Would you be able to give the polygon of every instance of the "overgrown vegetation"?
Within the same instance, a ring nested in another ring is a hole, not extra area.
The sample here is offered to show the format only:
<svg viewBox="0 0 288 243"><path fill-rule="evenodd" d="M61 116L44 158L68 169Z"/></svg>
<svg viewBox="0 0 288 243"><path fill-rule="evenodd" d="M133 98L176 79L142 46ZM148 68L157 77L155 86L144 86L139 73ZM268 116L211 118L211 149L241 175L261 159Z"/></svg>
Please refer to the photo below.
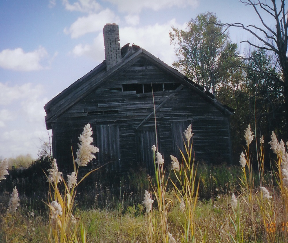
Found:
<svg viewBox="0 0 288 243"><path fill-rule="evenodd" d="M183 138L185 151L181 151L181 158L171 157L171 166L165 166L170 162L164 161L157 145L153 147L155 170L154 177L147 177L145 171L133 171L126 175L117 175L108 171L104 173L97 171L94 177L86 177L87 171L78 168L90 162L78 153L74 163L74 174L63 175L58 171L57 164L47 153L41 153L40 158L33 163L28 155L8 161L0 161L0 242L192 242L286 242L288 229L288 161L287 144L282 140L278 141L275 132L280 138L287 137L287 77L287 21L284 0L282 0L280 10L270 15L276 19L277 31L261 29L267 38L276 42L271 43L264 40L264 46L251 45L261 47L248 53L245 58L240 57L236 44L230 42L228 34L224 32L223 26L213 13L202 14L191 20L186 31L175 29L170 33L171 39L177 46L178 61L173 64L188 76L206 89L212 91L218 100L234 109L235 113L231 122L234 158L234 165L208 165L203 162L196 162L193 156L193 141L191 127L186 130ZM277 10L275 1L271 1L274 6L248 0L247 3L255 9L259 17L258 6L265 11ZM90 147L89 136L86 136L86 145L89 149L84 154L91 158L96 151ZM241 24L231 24L241 28L258 28L252 25L246 27ZM79 185L78 176L84 176L85 180ZM266 51L272 51L277 55L271 55Z"/></svg>
<svg viewBox="0 0 288 243"><path fill-rule="evenodd" d="M262 154L264 143L263 138L257 142L249 125L244 136L246 143L245 149L241 155L237 166L230 166L224 165L214 166L195 162L192 155L193 145L193 134L190 126L185 132L183 137L185 151L181 151L182 157L178 159L171 155L171 171L163 168L166 163L155 146L152 151L155 155L155 177L144 178L140 176L143 172L133 176L134 184L143 181L143 186L128 196L123 185L121 194L115 195L107 189L108 194L99 198L95 198L95 194L76 194L78 167L75 163L75 178L72 173L67 178L58 171L56 162L49 157L43 158L28 169L49 166L45 169L48 177L42 178L42 186L46 185L46 196L41 197L43 207L37 207L40 202L32 203L36 198L26 196L24 191L19 190L20 200L20 206L16 211L18 193L11 196L17 200L12 204L9 193L1 191L1 228L0 232L1 242L135 242L285 242L287 235L287 184L288 178L286 146L282 140L278 142L275 133L271 135L270 145L276 157L273 161L275 170L269 170L260 164L265 160ZM1 188L19 187L19 181L9 178L13 173L13 169L6 179L1 181ZM254 160L252 154L255 143L259 144L259 160ZM79 201L87 199L95 202L83 207Z"/></svg>
<svg viewBox="0 0 288 243"><path fill-rule="evenodd" d="M31 166L34 160L31 155L27 154L28 155L20 155L14 158L9 158L8 160L9 170L14 169L26 169L30 166Z"/></svg>
<svg viewBox="0 0 288 243"><path fill-rule="evenodd" d="M288 139L287 132L287 73L287 17L284 16L287 10L283 0L278 2L272 1L248 1L243 1L243 3L253 8L264 26L256 26L252 23L247 26L240 23L230 24L224 24L211 12L200 14L188 22L185 29L172 28L170 35L171 42L175 47L175 51L178 58L173 64L178 70L195 82L201 85L205 91L209 91L223 104L228 106L234 110L234 114L231 118L231 132L233 155L233 162L236 163L244 141L241 135L247 124L251 124L258 139L263 135L267 141L274 130L280 138ZM227 28L234 26L246 30L256 37L256 42L242 41L250 44L250 48L241 54L237 45L230 40ZM270 13L270 16L277 29L269 28L264 17L266 12ZM267 165L271 156L270 146L265 146L266 161Z"/></svg>

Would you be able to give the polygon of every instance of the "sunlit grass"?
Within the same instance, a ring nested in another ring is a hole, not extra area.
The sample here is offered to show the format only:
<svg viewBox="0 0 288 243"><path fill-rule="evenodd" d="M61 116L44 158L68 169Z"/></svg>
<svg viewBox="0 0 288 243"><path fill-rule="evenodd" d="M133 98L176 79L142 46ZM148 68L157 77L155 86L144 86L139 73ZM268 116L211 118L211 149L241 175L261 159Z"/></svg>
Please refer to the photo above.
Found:
<svg viewBox="0 0 288 243"><path fill-rule="evenodd" d="M45 210L41 211L26 206L24 198L20 196L20 208L11 213L7 209L11 193L2 194L0 198L0 242L170 242L286 242L288 229L287 212L288 156L284 141L278 142L274 133L270 144L277 157L275 164L276 171L264 171L263 141L255 141L260 143L258 161L252 161L250 143L254 139L253 132L248 128L245 133L246 147L238 166L219 165L215 166L195 162L193 155L193 140L184 139L185 151L181 151L181 156L179 166L175 157L171 157L172 163L168 170L164 169L164 164L171 163L166 161L154 149L155 161L155 177L147 178L141 187L142 198L139 202L139 195L130 196L129 200L125 201L124 192L121 193L119 201L113 203L114 207L109 206L98 208L96 203L87 208L79 207L82 195L76 196L76 188L79 182L66 182L55 168L47 172L48 178L51 174L55 176L50 182L50 190ZM54 201L59 203L62 209L62 214L58 214L55 218L51 218L53 211L49 205ZM259 164L259 171L253 171L253 163ZM146 203L144 203L144 189L147 189ZM139 183L139 176L133 175L135 182ZM74 164L76 176L79 168ZM73 226L71 215L77 223ZM113 205L106 201L106 205Z"/></svg>
<svg viewBox="0 0 288 243"><path fill-rule="evenodd" d="M83 222L87 235L87 242L147 242L147 233L149 221L142 206L139 211L131 209L120 212L115 209L98 209L80 210L76 209L74 216ZM198 200L194 216L195 224L195 238L196 242L201 242L204 238L206 242L233 242L231 236L236 239L236 232L231 219L235 220L233 210L231 206L231 199L230 195L224 195L220 194L217 199L205 201ZM268 237L267 230L275 235L276 242L285 242L286 232L288 230L283 217L284 210L281 199L277 193L273 195L275 207L274 211L276 218L275 227L273 222L265 228L263 224L261 211L257 203L253 204L255 214L253 218L251 217L250 210L248 203L248 198L238 194L240 221L244 242L269 242ZM36 213L33 217L26 210L20 210L14 215L7 215L1 218L1 242L48 242L49 228L49 218L44 215L40 215ZM169 192L167 196L173 202L168 210L169 231L178 242L182 242L181 239L184 232L183 227L185 223L185 215L179 208L178 200L175 197L173 192ZM160 224L160 216L158 210L153 210L154 217ZM155 242L162 242L161 233L155 236ZM253 196L260 197L259 192Z"/></svg>

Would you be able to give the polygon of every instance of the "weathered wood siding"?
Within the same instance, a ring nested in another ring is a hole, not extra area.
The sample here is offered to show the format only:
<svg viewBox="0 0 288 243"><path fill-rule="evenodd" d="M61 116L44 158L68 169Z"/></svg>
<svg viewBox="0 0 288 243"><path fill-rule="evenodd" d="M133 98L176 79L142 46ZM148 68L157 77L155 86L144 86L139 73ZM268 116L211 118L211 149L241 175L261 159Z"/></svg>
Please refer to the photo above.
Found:
<svg viewBox="0 0 288 243"><path fill-rule="evenodd" d="M149 171L153 170L153 166L151 146L156 143L154 111L155 104L159 151L164 155L166 161L170 163L170 154L179 155L179 148L183 148L183 132L191 122L193 129L196 160L204 160L211 163L230 162L231 158L229 124L229 118L207 100L185 85L182 80L173 78L164 71L144 58L139 58L133 65L121 70L114 76L77 103L60 116L52 125L53 135L53 152L58 161L60 167L71 162L71 144L75 153L77 149L78 137L87 123L91 124L94 134L94 143L100 149L100 153L96 155L101 163L113 161L107 168L126 172L130 168L145 167ZM151 84L154 91L154 105L152 91Z"/></svg>

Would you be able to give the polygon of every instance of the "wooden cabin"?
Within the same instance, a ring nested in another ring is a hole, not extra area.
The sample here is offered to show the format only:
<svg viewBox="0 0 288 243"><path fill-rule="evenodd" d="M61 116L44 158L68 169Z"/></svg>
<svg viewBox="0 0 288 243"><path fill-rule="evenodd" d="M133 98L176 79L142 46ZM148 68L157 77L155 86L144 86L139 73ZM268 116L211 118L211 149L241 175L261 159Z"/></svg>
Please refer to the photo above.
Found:
<svg viewBox="0 0 288 243"><path fill-rule="evenodd" d="M72 168L71 145L75 156L77 148L78 138L86 124L90 123L93 130L94 145L100 150L94 163L101 163L110 162L109 169L122 172L131 169L144 168L150 173L153 169L153 160L151 146L157 143L158 148L169 165L170 163L170 154L179 156L179 149L183 148L183 133L189 124L192 124L195 155L196 161L204 161L211 163L231 163L231 147L229 125L229 117L232 113L229 109L218 102L214 96L173 68L169 66L139 46L127 44L120 49L119 38L119 27L114 24L108 24L104 26L105 60L88 73L64 90L45 105L47 129L52 129L52 139L53 155L57 160L59 169Z"/></svg>

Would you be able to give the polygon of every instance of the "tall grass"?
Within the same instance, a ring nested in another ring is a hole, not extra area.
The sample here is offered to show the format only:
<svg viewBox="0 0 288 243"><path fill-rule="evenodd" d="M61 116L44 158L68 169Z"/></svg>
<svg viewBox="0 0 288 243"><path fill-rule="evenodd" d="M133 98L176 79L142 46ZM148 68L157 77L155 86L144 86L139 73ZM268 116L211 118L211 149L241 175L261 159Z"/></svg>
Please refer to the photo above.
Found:
<svg viewBox="0 0 288 243"><path fill-rule="evenodd" d="M182 163L178 166L179 162L175 157L171 156L172 160L172 168L177 179L175 183L172 179L171 181L174 186L177 198L180 204L180 210L184 211L185 218L185 222L183 226L184 233L182 237L182 241L187 242L191 242L195 241L195 220L194 218L199 189L199 182L200 181L196 182L196 178L197 170L193 154L193 135L191 125L189 125L187 129L184 133L185 137L184 144L185 151L180 150Z"/></svg>
<svg viewBox="0 0 288 243"><path fill-rule="evenodd" d="M89 209L80 209L75 202L77 187L92 171L87 174L82 178L78 178L80 167L87 164L97 149L91 147L91 130L87 126L81 136L80 145L74 164L74 171L69 175L65 176L58 170L56 160L46 174L50 187L46 204L47 211L38 211L24 205L24 197L20 195L21 206L16 211L8 212L5 208L9 203L9 195L0 194L0 242L7 242L177 242L286 242L288 227L287 219L288 201L288 159L287 146L282 140L278 141L276 136L273 132L269 143L276 156L270 163L275 165L276 171L265 171L264 159L263 138L257 142L249 125L244 132L246 144L238 166L219 165L215 166L195 162L193 147L193 133L190 125L183 134L184 151L180 151L180 159L171 155L171 164L166 162L159 151L153 146L155 170L155 175L149 178L139 187L143 193L141 201L129 198L129 202L134 202L134 205L120 201L114 208L108 207L100 209L95 205ZM7 164L0 163L2 181L7 174ZM259 144L257 152L259 156L252 156L255 143ZM83 146L88 146L88 150L81 150ZM135 180L139 181L138 177L134 175ZM134 196L139 199L139 194ZM82 200L80 195L77 200ZM125 194L122 190L121 195Z"/></svg>
<svg viewBox="0 0 288 243"><path fill-rule="evenodd" d="M74 171L69 175L67 175L67 183L63 178L62 173L58 171L56 160L53 160L51 169L49 169L49 175L47 176L50 187L49 192L49 200L47 204L50 212L49 223L50 230L49 239L52 242L58 242L62 243L69 242L86 242L86 231L82 223L78 221L73 214L74 208L74 203L76 195L76 188L84 179L99 168L92 170L86 174L78 181L79 168L88 164L95 156L94 154L100 150L91 144L93 141L92 135L93 133L89 123L87 124L79 138L80 142L78 145L77 156L76 160L73 160ZM64 183L63 184L61 189L60 182ZM80 232L80 237L79 234L78 229Z"/></svg>
<svg viewBox="0 0 288 243"><path fill-rule="evenodd" d="M186 242L195 242L195 220L194 218L198 196L199 186L199 179L196 183L196 167L193 152L193 136L191 124L184 133L184 151L180 150L181 158L181 165L177 158L171 155L171 170L174 172L173 177L170 176L170 171L164 170L164 160L161 154L155 145L152 146L155 170L155 179L151 181L152 190L157 203L158 214L152 212L151 208L154 201L151 198L150 194L146 191L145 197L143 202L147 210L149 225L149 242L160 240L162 242L177 242L170 231L169 227L168 212L172 205L176 203L183 214L185 220L183 220L181 241ZM169 192L168 187L168 182L173 185L172 193L177 201L173 200L167 196ZM158 216L161 220L156 220ZM157 229L161 229L158 232Z"/></svg>

